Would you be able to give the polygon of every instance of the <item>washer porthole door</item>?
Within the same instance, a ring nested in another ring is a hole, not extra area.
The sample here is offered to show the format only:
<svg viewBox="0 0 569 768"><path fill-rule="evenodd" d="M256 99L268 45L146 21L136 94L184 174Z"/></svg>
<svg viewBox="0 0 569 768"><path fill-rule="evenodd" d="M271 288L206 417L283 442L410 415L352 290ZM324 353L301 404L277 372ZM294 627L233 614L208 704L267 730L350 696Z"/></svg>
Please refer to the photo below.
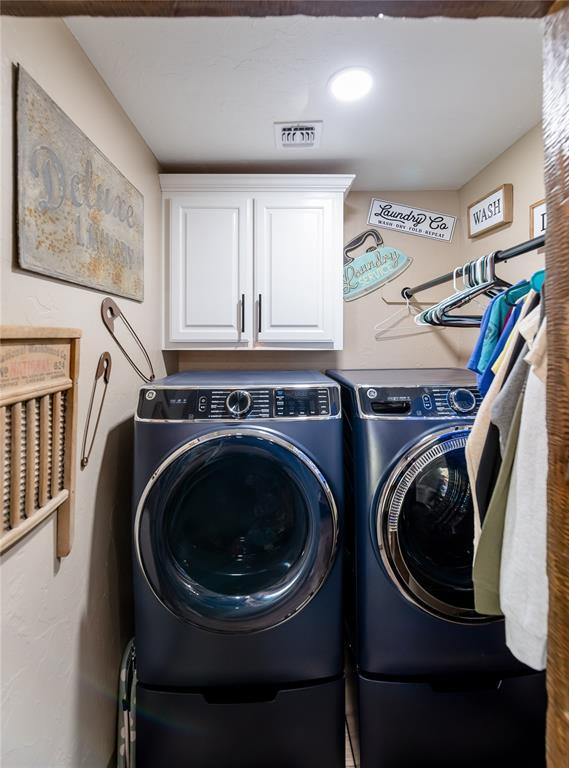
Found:
<svg viewBox="0 0 569 768"><path fill-rule="evenodd" d="M335 557L338 535L337 511L330 488L314 463L294 445L271 432L259 429L216 431L190 442L171 455L148 484L138 507L135 524L137 554L147 579L155 595L175 615L205 629L221 632L252 632L278 625L299 611L319 589L329 572Z"/></svg>
<svg viewBox="0 0 569 768"><path fill-rule="evenodd" d="M444 430L430 435L406 453L394 468L383 489L377 511L377 532L379 549L384 563L400 591L411 601L433 614L458 621L483 621L489 619L475 612L472 576L474 512L465 456L465 447L470 429L466 427L454 431Z"/></svg>

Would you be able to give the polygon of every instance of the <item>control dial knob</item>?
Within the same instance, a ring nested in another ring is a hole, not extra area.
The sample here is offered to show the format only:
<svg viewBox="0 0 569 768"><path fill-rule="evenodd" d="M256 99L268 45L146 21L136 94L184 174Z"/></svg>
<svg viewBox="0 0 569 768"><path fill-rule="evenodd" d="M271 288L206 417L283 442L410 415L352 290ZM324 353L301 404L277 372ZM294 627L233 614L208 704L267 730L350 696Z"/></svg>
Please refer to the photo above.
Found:
<svg viewBox="0 0 569 768"><path fill-rule="evenodd" d="M252 399L250 393L244 390L235 390L229 394L226 400L226 406L230 413L236 417L245 415L252 407Z"/></svg>
<svg viewBox="0 0 569 768"><path fill-rule="evenodd" d="M465 388L456 388L458 389L451 390L448 397L450 405L455 412L461 414L465 414L470 413L476 409L476 397L471 391Z"/></svg>

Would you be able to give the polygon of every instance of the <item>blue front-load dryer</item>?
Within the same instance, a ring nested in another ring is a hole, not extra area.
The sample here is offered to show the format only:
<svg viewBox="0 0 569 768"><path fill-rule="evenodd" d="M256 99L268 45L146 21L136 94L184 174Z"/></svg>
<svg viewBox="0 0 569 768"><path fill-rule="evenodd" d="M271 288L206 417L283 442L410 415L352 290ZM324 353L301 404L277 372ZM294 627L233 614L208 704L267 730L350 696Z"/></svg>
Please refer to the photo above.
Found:
<svg viewBox="0 0 569 768"><path fill-rule="evenodd" d="M339 385L317 372L183 372L141 388L135 420L133 558L137 668L137 767L246 768L299 768L323 764L332 768L344 766L344 714L342 614L342 429Z"/></svg>
<svg viewBox="0 0 569 768"><path fill-rule="evenodd" d="M346 448L346 570L348 635L355 663L354 712L359 712L359 728L351 728L360 747L361 768L468 768L481 765L526 765L538 768L544 764L544 731L545 697L544 676L520 664L506 648L503 620L477 614L474 608L472 574L474 520L471 494L465 460L465 445L481 400L474 379L468 371L453 369L426 369L418 370L355 370L327 372L341 384Z"/></svg>

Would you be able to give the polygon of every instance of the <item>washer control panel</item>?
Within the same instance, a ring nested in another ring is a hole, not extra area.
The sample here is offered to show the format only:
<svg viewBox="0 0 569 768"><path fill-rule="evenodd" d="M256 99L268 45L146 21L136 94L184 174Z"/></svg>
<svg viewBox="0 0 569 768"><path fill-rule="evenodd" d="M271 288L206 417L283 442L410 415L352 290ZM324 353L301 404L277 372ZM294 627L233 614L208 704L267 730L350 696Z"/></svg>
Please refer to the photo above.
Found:
<svg viewBox="0 0 569 768"><path fill-rule="evenodd" d="M193 389L147 388L140 391L137 413L138 419L164 421L267 419L276 418L323 418L338 417L340 412L340 398L338 386L310 388L261 388L239 389L222 388L216 389Z"/></svg>
<svg viewBox="0 0 569 768"><path fill-rule="evenodd" d="M454 418L474 417L480 405L482 398L476 386L460 387L431 386L421 387L363 387L359 388L358 395L361 412L365 417L386 418Z"/></svg>

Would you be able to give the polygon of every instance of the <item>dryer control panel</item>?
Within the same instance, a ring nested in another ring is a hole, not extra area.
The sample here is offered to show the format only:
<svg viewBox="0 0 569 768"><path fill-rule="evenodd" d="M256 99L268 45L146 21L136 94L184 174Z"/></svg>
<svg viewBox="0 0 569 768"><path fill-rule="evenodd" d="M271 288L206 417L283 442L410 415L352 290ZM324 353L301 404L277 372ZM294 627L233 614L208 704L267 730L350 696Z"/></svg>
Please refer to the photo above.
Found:
<svg viewBox="0 0 569 768"><path fill-rule="evenodd" d="M359 403L361 415L367 417L388 418L474 418L482 400L480 393L476 386L454 387L443 386L409 387L392 387L386 388L361 386L358 390Z"/></svg>
<svg viewBox="0 0 569 768"><path fill-rule="evenodd" d="M137 415L140 420L163 421L211 420L267 419L340 418L340 399L339 388L335 386L308 388L230 388L202 389L154 388L150 386L140 391Z"/></svg>

